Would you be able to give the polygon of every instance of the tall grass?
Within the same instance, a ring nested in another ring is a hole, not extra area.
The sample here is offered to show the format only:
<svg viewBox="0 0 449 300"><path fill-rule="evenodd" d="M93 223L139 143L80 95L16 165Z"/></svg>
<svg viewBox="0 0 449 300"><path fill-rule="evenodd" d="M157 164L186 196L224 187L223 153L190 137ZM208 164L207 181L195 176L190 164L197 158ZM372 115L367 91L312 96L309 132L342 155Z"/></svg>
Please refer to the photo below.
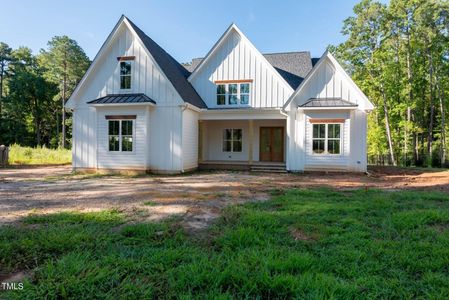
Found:
<svg viewBox="0 0 449 300"><path fill-rule="evenodd" d="M30 164L34 165L41 164L66 164L71 163L71 150L63 149L60 148L56 149L50 149L45 147L38 147L34 148L21 146L17 144L14 144L9 147L9 164L16 164L23 165Z"/></svg>

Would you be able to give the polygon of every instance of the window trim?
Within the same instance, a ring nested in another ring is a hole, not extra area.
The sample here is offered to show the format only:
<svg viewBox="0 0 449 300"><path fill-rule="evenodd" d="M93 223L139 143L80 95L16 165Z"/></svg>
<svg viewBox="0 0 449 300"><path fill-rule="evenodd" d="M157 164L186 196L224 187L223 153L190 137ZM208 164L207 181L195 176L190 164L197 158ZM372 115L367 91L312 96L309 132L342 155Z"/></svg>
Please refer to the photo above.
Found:
<svg viewBox="0 0 449 300"><path fill-rule="evenodd" d="M223 129L222 142L222 152L225 153L243 153L243 128L225 128ZM241 139L239 140L234 140L234 130L240 130L241 132ZM234 151L234 141L240 141L241 143L241 150L239 151ZM231 141L231 151L225 151L224 148L224 143L229 141L230 143ZM226 130L231 130L231 139L226 139Z"/></svg>
<svg viewBox="0 0 449 300"><path fill-rule="evenodd" d="M321 122L316 120L310 120L311 128L311 149L312 155L321 156L341 156L342 154L342 144L343 130L344 123L340 122L324 122L326 121ZM328 135L328 125L339 125L340 127L340 137L338 138L329 138ZM313 126L316 125L321 125L324 124L325 126L325 133L324 138L314 138L313 135ZM338 140L339 142L339 153L329 153L328 150L328 143L329 139L334 141ZM318 153L314 152L313 147L313 141L315 141L316 140L324 140L324 152L320 153Z"/></svg>
<svg viewBox="0 0 449 300"><path fill-rule="evenodd" d="M123 60L119 60L119 90L122 91L132 91L133 86L133 82L132 77L133 79L134 60L125 60L121 59ZM121 72L121 64L123 63L129 63L131 68L131 70L129 75L122 75ZM130 77L130 88L123 88L121 87L121 83L122 77Z"/></svg>
<svg viewBox="0 0 449 300"><path fill-rule="evenodd" d="M131 154L135 153L136 148L135 145L136 140L135 119L137 118L131 118L135 116L131 116L130 117L124 116L116 116L119 117L124 117L126 118L115 118L115 116L106 116L107 124L107 147L108 153L113 154ZM119 135L118 133L119 141L119 150L115 151L114 150L110 150L109 145L109 140L110 136L118 136L116 135L110 135L109 132L109 122L111 122L112 121L118 121L119 123ZM130 151L123 151L122 148L122 137L124 136L131 136L132 138L132 150ZM131 121L132 123L132 135L122 135L122 122L124 121Z"/></svg>
<svg viewBox="0 0 449 300"><path fill-rule="evenodd" d="M251 102L252 94L252 84L253 80L218 80L216 81L215 82L216 89L215 98L215 106L218 107L249 107ZM231 84L236 84L237 86L237 104L231 104L229 103L230 95L235 95L229 93L229 85ZM244 95L248 95L248 103L246 104L241 104L241 84L249 84L249 93L244 93ZM223 104L218 104L218 100L217 102L218 95L225 95L225 103ZM218 85L224 85L225 89L225 94L218 94Z"/></svg>

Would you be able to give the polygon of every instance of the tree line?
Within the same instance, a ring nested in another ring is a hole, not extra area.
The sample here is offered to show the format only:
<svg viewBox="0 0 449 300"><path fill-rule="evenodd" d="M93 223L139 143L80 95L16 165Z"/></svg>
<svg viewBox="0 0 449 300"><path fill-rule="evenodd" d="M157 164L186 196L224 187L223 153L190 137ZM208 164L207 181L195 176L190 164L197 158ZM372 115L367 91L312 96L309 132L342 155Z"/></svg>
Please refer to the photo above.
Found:
<svg viewBox="0 0 449 300"><path fill-rule="evenodd" d="M346 36L346 40L338 46L330 46L330 50L343 64L357 83L377 108L369 115L368 148L369 162L374 163L388 163L396 165L439 166L448 164L447 152L449 87L449 2L444 0L392 0L387 4L371 0L363 0L354 7L354 16L347 18L344 22L342 33Z"/></svg>
<svg viewBox="0 0 449 300"><path fill-rule="evenodd" d="M76 41L66 36L56 36L47 43L47 49L42 49L37 55L33 54L30 48L24 47L13 49L4 42L0 42L0 144L18 144L28 146L46 146L52 148L60 147L65 148L70 147L71 131L71 116L65 112L65 103L84 74L90 64L90 60Z"/></svg>

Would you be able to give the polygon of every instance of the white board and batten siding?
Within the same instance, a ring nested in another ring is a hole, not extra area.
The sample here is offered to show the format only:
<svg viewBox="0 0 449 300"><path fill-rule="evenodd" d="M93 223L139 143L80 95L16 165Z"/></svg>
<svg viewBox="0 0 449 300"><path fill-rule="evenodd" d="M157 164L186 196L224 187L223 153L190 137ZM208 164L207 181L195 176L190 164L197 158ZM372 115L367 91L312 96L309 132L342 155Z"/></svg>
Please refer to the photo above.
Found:
<svg viewBox="0 0 449 300"><path fill-rule="evenodd" d="M342 111L325 112L319 111L309 111L305 113L305 170L326 169L330 169L343 170L348 168L350 157L350 130L351 128L350 113ZM333 118L344 119L344 123L341 123L340 140L340 154L317 154L313 153L312 145L313 125L310 121L312 119L327 119Z"/></svg>
<svg viewBox="0 0 449 300"><path fill-rule="evenodd" d="M146 124L148 115L146 110L150 108L142 106L143 107L101 107L97 108L97 160L97 168L104 169L139 169L144 170L146 169L147 161L146 152L148 140L148 133ZM114 151L109 151L108 134L108 121L105 117L109 115L134 115L137 117L133 120L133 151L128 152Z"/></svg>
<svg viewBox="0 0 449 300"><path fill-rule="evenodd" d="M98 55L84 81L69 102L68 107L74 109L74 121L73 164L74 168L119 168L127 166L133 166L169 172L182 169L181 106L184 102L157 64L126 23L122 21L111 38ZM107 135L103 126L102 108L90 106L87 102L110 94L122 94L125 93L143 93L158 103L148 111L142 106L137 113L136 108L123 106L115 109L116 113L121 115L130 109L136 112L137 116L136 133L144 132L145 127L149 141L145 141L146 136L137 135L135 141L137 154L125 156L131 160L122 159L113 154L107 159L108 153L103 150L108 146L106 141ZM135 58L132 63L132 82L130 90L121 90L119 84L119 63L116 58L121 56L134 56Z"/></svg>
<svg viewBox="0 0 449 300"><path fill-rule="evenodd" d="M199 132L199 128L198 123L199 115L196 111L189 109L185 109L182 113L182 154L183 170L186 171L194 169L198 167L198 150Z"/></svg>
<svg viewBox="0 0 449 300"><path fill-rule="evenodd" d="M334 61L325 55L320 63L310 76L294 95L289 107L289 118L287 127L289 139L287 168L291 171L309 169L317 169L324 170L339 169L353 171L366 171L366 151L367 115L365 111L371 104L366 102L366 98L354 85L343 72L340 66L335 65ZM341 155L321 155L313 154L312 147L312 129L311 118L320 119L329 119L342 118L346 120L343 124ZM358 105L356 110L301 110L300 106L312 98L341 98Z"/></svg>
<svg viewBox="0 0 449 300"><path fill-rule="evenodd" d="M252 44L249 40L236 30L231 28L229 33L225 36L221 43L213 50L204 63L191 77L190 81L198 93L205 102L209 108L223 107L216 104L216 81L227 80L252 80L250 88L251 89L250 102L249 106L257 108L278 108L283 106L286 101L293 92L292 88L288 85Z"/></svg>

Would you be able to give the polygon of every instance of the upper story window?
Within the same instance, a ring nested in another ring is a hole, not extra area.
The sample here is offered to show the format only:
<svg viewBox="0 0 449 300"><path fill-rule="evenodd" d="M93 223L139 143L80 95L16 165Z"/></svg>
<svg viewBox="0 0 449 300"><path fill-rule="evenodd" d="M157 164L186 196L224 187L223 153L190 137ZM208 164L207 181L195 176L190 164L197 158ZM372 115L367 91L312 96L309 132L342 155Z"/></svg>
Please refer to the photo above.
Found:
<svg viewBox="0 0 449 300"><path fill-rule="evenodd" d="M216 98L218 106L230 105L231 106L248 105L250 101L250 96L251 82L247 81L241 82L237 80L235 81L228 81L230 82L222 81L216 81L217 87L217 91Z"/></svg>
<svg viewBox="0 0 449 300"><path fill-rule="evenodd" d="M132 62L130 61L121 61L120 64L120 89L131 89L131 78Z"/></svg>
<svg viewBox="0 0 449 300"><path fill-rule="evenodd" d="M312 149L314 154L341 154L341 124L330 124L322 123L320 124L313 124Z"/></svg>

